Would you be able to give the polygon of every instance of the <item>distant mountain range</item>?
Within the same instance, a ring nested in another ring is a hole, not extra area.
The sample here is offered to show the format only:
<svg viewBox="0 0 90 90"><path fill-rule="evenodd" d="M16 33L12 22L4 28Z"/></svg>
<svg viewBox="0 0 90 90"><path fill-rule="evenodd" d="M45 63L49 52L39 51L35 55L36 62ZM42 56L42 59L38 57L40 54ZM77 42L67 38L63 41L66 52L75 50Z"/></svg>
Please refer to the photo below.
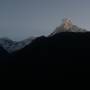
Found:
<svg viewBox="0 0 90 90"><path fill-rule="evenodd" d="M12 39L5 38L1 38L0 40L0 44L4 49L10 53L14 52L23 48L29 44L34 40L37 39L35 37L31 37L29 38L28 38L19 42L11 40ZM71 21L67 19L65 19L63 23L52 32L48 37L53 36L56 34L64 32L75 32L73 33L78 32L84 32L82 33L86 32L90 32L86 30L78 27L79 26L73 25Z"/></svg>
<svg viewBox="0 0 90 90"><path fill-rule="evenodd" d="M63 71L67 70L74 71L74 70L79 71L79 70L84 71L88 71L89 69L90 68L82 69L81 67L77 69L72 65L87 64L85 65L90 64L90 53L89 55L90 49L90 32L87 32L89 31L76 27L78 26L70 25L68 26L67 22L65 26L64 24L54 30L55 31L48 36L47 37L43 36L37 37L35 38L31 37L22 41L19 42L13 41L7 38L1 38L0 41L0 64L11 65L13 66L9 69L12 71L28 71L29 73L31 66L30 68L31 64L60 64L60 66L62 66L60 70L64 70ZM65 65L71 65L71 67L69 68ZM18 66L19 64L19 68Z"/></svg>
<svg viewBox="0 0 90 90"><path fill-rule="evenodd" d="M32 42L32 40L36 39L33 37L29 37L31 38L28 38L19 42L11 40L12 39L5 38L1 38L0 40L0 44L4 49L10 53L14 52L15 51L19 50L23 48L27 45Z"/></svg>

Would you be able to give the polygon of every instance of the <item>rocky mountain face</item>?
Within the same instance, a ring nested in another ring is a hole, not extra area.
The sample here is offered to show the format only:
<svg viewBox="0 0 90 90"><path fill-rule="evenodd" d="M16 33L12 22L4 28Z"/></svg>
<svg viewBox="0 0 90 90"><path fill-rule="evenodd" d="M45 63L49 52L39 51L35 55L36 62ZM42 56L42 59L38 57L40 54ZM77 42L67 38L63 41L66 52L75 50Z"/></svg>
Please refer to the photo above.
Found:
<svg viewBox="0 0 90 90"><path fill-rule="evenodd" d="M34 38L35 37L31 37L29 38L19 42L13 41L7 38L1 38L0 40L0 44L4 49L10 53L14 52L15 51L19 50L23 48L30 43L31 43Z"/></svg>
<svg viewBox="0 0 90 90"><path fill-rule="evenodd" d="M0 40L0 44L6 51L10 52L10 48L12 48L12 47L16 42L11 40L7 38L1 38Z"/></svg>

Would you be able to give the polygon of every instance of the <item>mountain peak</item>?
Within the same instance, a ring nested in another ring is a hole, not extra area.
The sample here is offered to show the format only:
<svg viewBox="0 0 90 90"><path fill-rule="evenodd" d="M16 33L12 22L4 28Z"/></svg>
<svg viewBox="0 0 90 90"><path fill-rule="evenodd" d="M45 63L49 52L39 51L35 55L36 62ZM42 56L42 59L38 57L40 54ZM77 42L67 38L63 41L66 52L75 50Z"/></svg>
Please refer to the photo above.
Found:
<svg viewBox="0 0 90 90"><path fill-rule="evenodd" d="M87 30L80 28L72 23L72 20L65 18L64 20L63 18L62 24L60 26L56 27L56 29L49 35L52 36L58 33L63 32L87 32Z"/></svg>
<svg viewBox="0 0 90 90"><path fill-rule="evenodd" d="M68 29L72 28L73 25L71 20L67 19L64 19L63 22L63 28L67 30L70 30Z"/></svg>

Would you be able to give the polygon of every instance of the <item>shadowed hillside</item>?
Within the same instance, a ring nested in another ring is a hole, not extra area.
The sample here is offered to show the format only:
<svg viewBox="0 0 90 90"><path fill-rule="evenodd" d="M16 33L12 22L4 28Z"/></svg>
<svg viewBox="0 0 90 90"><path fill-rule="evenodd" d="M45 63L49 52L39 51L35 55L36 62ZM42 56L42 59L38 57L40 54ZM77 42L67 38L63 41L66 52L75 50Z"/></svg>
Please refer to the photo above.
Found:
<svg viewBox="0 0 90 90"><path fill-rule="evenodd" d="M8 62L9 53L6 50L5 51L3 47L0 46L0 65L1 63L5 63ZM7 61L5 62L5 61ZM7 60L6 60L7 59Z"/></svg>
<svg viewBox="0 0 90 90"><path fill-rule="evenodd" d="M14 58L16 58L17 63L21 63L26 64L24 63L29 64L27 63L34 64L86 64L90 63L89 58L89 53L88 53L90 50L90 33L80 33L66 32L62 32L64 33L60 33L50 37L45 37L43 36L39 37L36 39L30 44L21 50L13 53ZM23 60L21 59L24 58Z"/></svg>

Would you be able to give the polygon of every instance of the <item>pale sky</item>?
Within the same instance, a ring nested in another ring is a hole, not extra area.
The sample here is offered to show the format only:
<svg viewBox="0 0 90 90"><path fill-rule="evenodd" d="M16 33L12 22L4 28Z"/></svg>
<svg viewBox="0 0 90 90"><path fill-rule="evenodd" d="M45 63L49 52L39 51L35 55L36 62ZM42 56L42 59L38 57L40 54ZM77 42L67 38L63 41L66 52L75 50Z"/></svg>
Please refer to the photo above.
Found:
<svg viewBox="0 0 90 90"><path fill-rule="evenodd" d="M58 25L60 25L63 18L70 18L74 24L75 24L80 27L85 29L90 30L90 0L0 0L0 37L8 37L14 40L22 40L31 36L36 36L47 35L53 31Z"/></svg>

